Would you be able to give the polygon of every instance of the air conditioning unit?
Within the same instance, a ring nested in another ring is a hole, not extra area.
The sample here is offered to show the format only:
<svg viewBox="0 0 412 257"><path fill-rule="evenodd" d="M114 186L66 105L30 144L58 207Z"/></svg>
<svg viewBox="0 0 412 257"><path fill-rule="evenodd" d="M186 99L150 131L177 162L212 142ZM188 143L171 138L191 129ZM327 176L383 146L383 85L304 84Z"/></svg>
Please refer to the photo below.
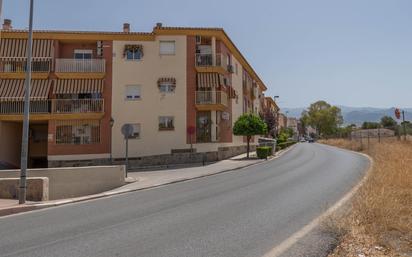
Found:
<svg viewBox="0 0 412 257"><path fill-rule="evenodd" d="M97 48L96 53L98 57L103 57L103 42L101 41L97 41Z"/></svg>
<svg viewBox="0 0 412 257"><path fill-rule="evenodd" d="M233 73L234 73L234 69L233 65L228 65L227 68L228 72Z"/></svg>

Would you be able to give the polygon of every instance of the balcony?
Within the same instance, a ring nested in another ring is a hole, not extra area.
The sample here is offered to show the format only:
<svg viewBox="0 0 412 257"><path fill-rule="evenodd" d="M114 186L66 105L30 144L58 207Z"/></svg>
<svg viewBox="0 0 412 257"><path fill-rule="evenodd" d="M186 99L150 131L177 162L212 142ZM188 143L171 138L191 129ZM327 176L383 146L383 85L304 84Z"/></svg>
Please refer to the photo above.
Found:
<svg viewBox="0 0 412 257"><path fill-rule="evenodd" d="M196 91L195 103L196 105L197 110L204 111L213 110L217 110L222 111L226 109L228 105L228 98L226 92L220 91Z"/></svg>
<svg viewBox="0 0 412 257"><path fill-rule="evenodd" d="M217 72L223 74L227 73L227 72L231 71L232 68L228 66L227 59L221 54L203 54L197 53L195 57L195 62L196 70L199 72Z"/></svg>
<svg viewBox="0 0 412 257"><path fill-rule="evenodd" d="M0 114L3 115L3 114L10 115L22 115L24 112L24 103L25 102L20 99L12 100L14 99L9 99L5 100L0 100ZM47 100L31 100L30 105L30 113L33 114L45 114L49 113L49 101Z"/></svg>
<svg viewBox="0 0 412 257"><path fill-rule="evenodd" d="M23 57L0 57L0 78L5 79L25 79L25 73L27 70L27 58ZM32 57L32 78L37 79L46 79L51 70L52 64L52 58L46 57Z"/></svg>
<svg viewBox="0 0 412 257"><path fill-rule="evenodd" d="M100 79L104 78L106 70L105 63L105 59L56 59L56 64L55 71L58 78L65 79L72 79L76 78L81 79Z"/></svg>
<svg viewBox="0 0 412 257"><path fill-rule="evenodd" d="M51 100L52 104L52 113L97 113L104 112L104 100L102 99L78 99L74 100L70 99L53 99Z"/></svg>
<svg viewBox="0 0 412 257"><path fill-rule="evenodd" d="M104 99L78 99L74 100L68 99L52 99L50 100L31 100L30 105L30 119L33 120L67 119L87 119L85 118L94 119L99 119L103 117L104 113ZM24 101L21 99L9 99L5 100L0 100L0 120L22 120L22 116L24 113Z"/></svg>

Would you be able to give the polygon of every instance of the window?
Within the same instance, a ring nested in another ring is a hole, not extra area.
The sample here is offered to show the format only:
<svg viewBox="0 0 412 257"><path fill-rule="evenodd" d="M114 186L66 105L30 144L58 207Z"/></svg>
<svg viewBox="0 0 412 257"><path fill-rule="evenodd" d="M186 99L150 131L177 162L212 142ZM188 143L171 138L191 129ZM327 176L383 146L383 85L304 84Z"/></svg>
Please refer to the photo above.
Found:
<svg viewBox="0 0 412 257"><path fill-rule="evenodd" d="M174 117L170 116L160 116L159 119L159 130L174 130Z"/></svg>
<svg viewBox="0 0 412 257"><path fill-rule="evenodd" d="M175 41L160 41L160 55L175 55Z"/></svg>
<svg viewBox="0 0 412 257"><path fill-rule="evenodd" d="M137 100L141 99L141 86L137 85L128 85L130 86L126 86L125 93L125 99L128 100Z"/></svg>
<svg viewBox="0 0 412 257"><path fill-rule="evenodd" d="M124 57L128 60L141 60L143 56L143 46L141 45L126 45L124 51Z"/></svg>
<svg viewBox="0 0 412 257"><path fill-rule="evenodd" d="M93 50L87 49L75 49L74 52L74 59L82 59L80 60L87 59L92 59L92 56Z"/></svg>
<svg viewBox="0 0 412 257"><path fill-rule="evenodd" d="M170 82L163 82L159 83L159 89L161 93L173 93L175 89L175 84Z"/></svg>
<svg viewBox="0 0 412 257"><path fill-rule="evenodd" d="M158 83L159 91L162 93L173 93L175 89L176 85L176 79L172 77L163 77L158 79Z"/></svg>
<svg viewBox="0 0 412 257"><path fill-rule="evenodd" d="M78 145L93 144L100 143L100 121L96 120L67 120L65 121L56 121L56 136L55 140L56 144L74 144Z"/></svg>
<svg viewBox="0 0 412 257"><path fill-rule="evenodd" d="M141 125L139 124L131 124L133 127L133 135L128 138L131 139L138 139L140 138L141 130Z"/></svg>

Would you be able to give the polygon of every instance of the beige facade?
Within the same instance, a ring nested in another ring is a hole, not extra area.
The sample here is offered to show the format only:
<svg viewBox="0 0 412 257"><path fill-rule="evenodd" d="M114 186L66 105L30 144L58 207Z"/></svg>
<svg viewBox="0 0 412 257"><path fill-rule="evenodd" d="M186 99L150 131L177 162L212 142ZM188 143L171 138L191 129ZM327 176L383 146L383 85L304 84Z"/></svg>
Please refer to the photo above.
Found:
<svg viewBox="0 0 412 257"><path fill-rule="evenodd" d="M125 156L125 141L120 128L126 123L135 124L140 124L140 134L138 138L129 140L129 156L134 157L167 154L173 149L187 148L186 141L186 36L158 36L155 41L113 41L113 76L112 105L112 116L115 122L112 133L112 140L113 158L120 158ZM124 47L128 44L143 45L144 54L141 60L126 60L123 55ZM165 77L171 77L176 79L176 87L173 93L161 93L158 86L158 80ZM159 50L160 41L166 41L175 42L175 55L160 55ZM174 130L159 131L159 116L174 117ZM125 95L126 87L133 85L140 86L141 98L134 100L127 100Z"/></svg>

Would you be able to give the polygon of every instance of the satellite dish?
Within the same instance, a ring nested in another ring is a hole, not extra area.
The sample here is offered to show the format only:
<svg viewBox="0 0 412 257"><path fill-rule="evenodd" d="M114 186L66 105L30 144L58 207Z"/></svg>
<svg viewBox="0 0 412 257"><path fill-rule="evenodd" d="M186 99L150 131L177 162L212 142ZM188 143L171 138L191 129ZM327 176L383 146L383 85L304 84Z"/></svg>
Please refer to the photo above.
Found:
<svg viewBox="0 0 412 257"><path fill-rule="evenodd" d="M121 129L122 134L123 134L125 139L126 139L130 138L133 134L134 133L134 129L132 125L130 124L124 124Z"/></svg>

